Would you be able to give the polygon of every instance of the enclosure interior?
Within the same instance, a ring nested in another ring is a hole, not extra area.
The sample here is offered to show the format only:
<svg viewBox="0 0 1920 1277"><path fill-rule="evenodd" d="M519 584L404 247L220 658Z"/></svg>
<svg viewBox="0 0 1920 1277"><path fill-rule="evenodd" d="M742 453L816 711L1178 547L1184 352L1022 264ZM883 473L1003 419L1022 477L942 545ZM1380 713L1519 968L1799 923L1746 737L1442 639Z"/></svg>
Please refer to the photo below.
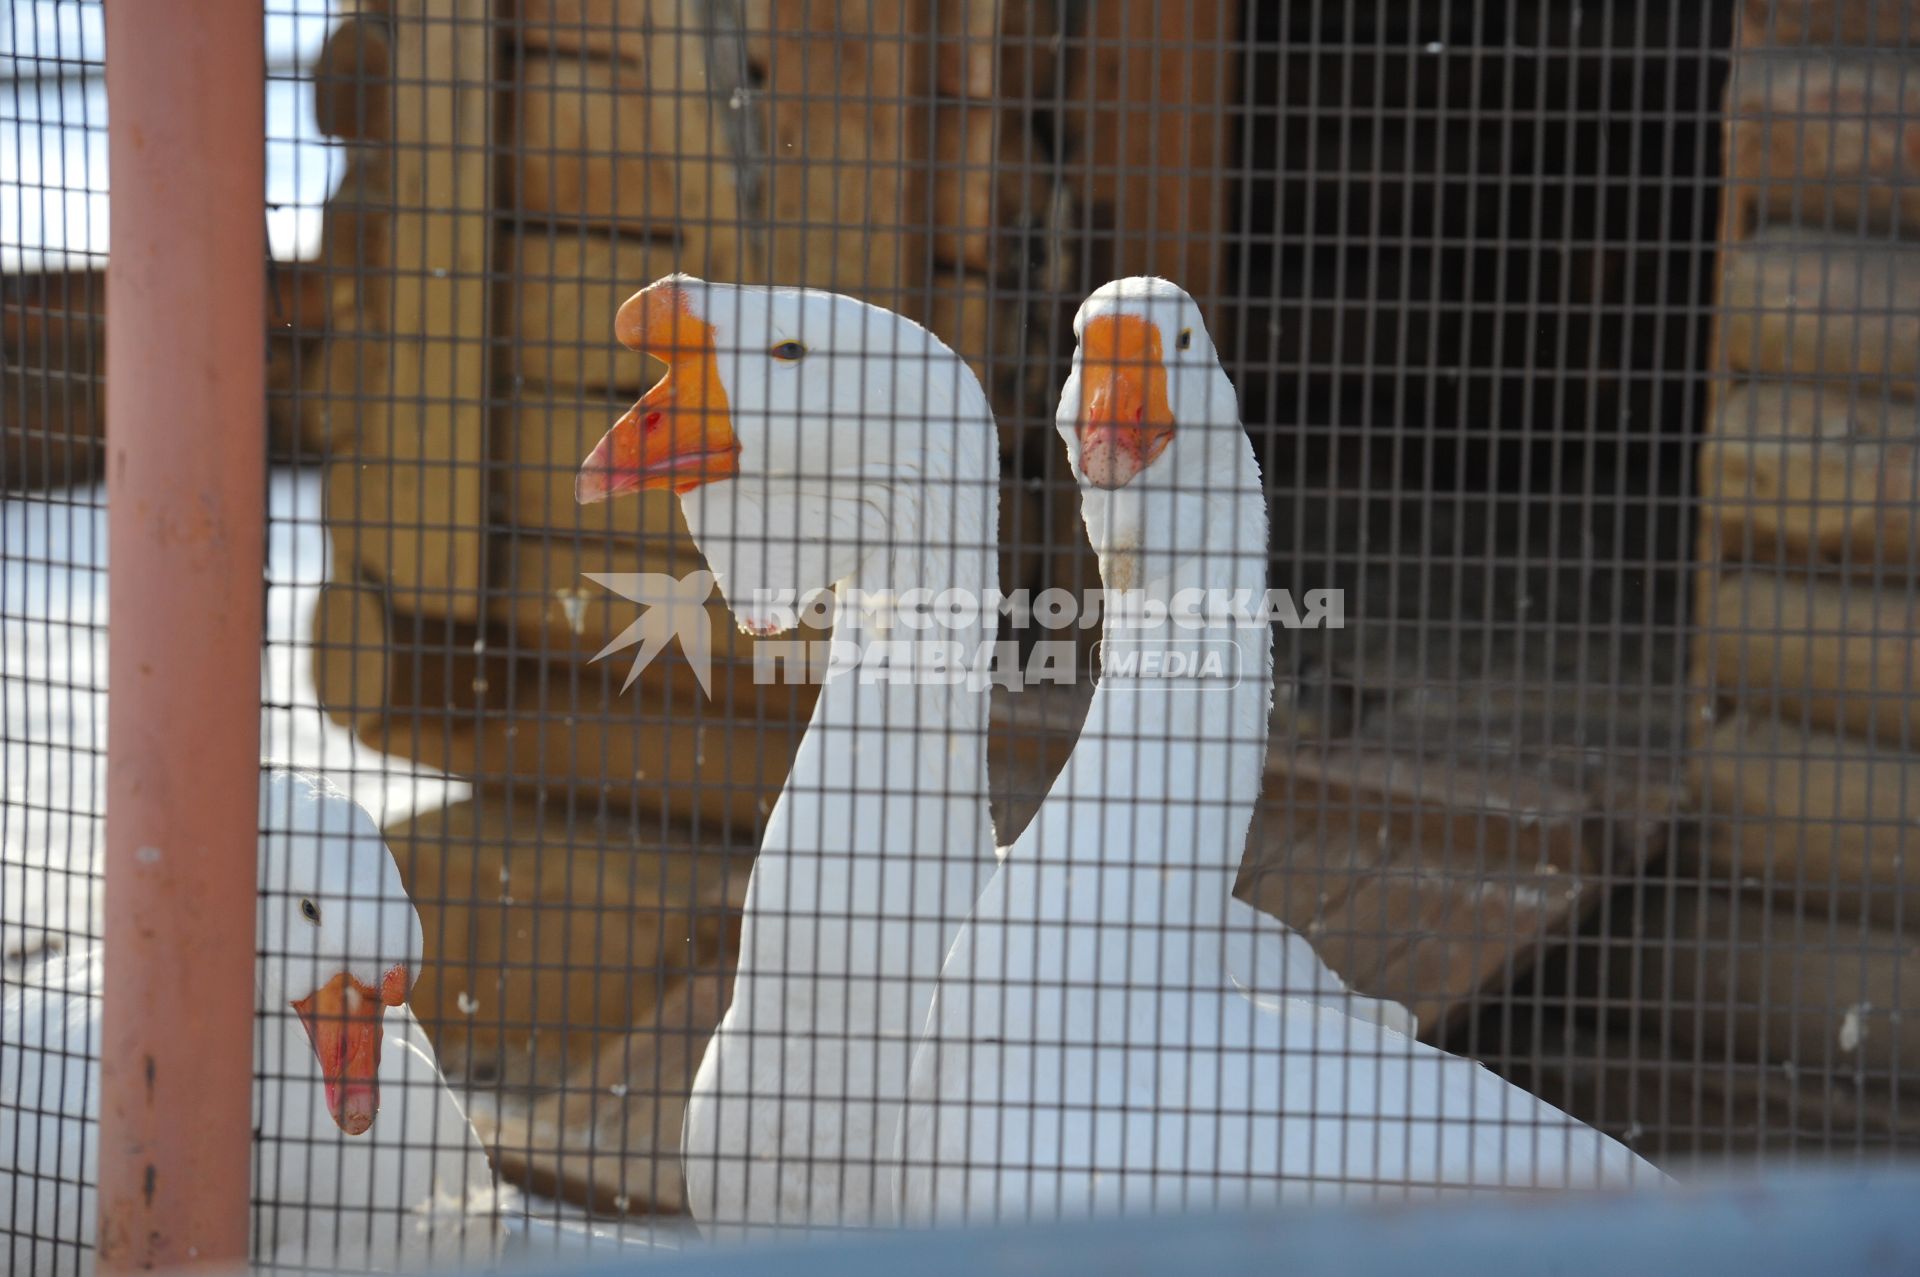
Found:
<svg viewBox="0 0 1920 1277"><path fill-rule="evenodd" d="M1055 417L1081 299L1112 277L1161 273L1195 295L1237 394L1269 502L1271 585L1344 591L1343 626L1275 630L1275 694L1264 780L1236 894L1299 930L1354 989L1410 1008L1423 1041L1471 1057L1676 1174L1733 1158L1886 1157L1920 1141L1902 1081L1920 1041L1905 858L1920 835L1920 451L1920 15L1893 1L1637 0L1472 4L1435 0L977 0L675 4L637 0L267 0L270 506L262 754L328 771L378 820L424 927L425 965L410 1002L493 1167L533 1215L625 1221L636 1235L672 1236L687 1207L678 1146L692 1075L730 996L749 867L819 689L756 679L755 645L712 598L710 688L680 645L633 666L640 603L602 578L703 566L671 493L581 507L574 480L589 449L661 371L613 339L619 304L667 272L843 291L925 323L977 373L999 426L1002 585L1098 587ZM105 695L105 111L98 4L14 2L6 31L0 248L6 254L0 582L5 769L0 907L10 997L96 942ZM987 761L999 842L1023 830L1079 732L1096 666L1081 632L1070 685L994 690Z"/></svg>

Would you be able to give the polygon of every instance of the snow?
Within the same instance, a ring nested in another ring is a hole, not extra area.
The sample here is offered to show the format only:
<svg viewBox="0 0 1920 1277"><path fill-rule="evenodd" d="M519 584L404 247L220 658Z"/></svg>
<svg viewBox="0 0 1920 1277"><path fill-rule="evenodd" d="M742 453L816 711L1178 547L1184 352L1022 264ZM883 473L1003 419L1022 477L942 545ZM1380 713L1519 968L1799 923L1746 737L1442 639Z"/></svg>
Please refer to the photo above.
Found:
<svg viewBox="0 0 1920 1277"><path fill-rule="evenodd" d="M107 98L102 61L105 41L103 11L97 0L0 0L0 272L103 266L109 235L108 196ZM318 252L323 202L339 180L345 162L337 146L317 132L311 85L300 77L317 54L331 23L332 0L264 0L264 32L267 69L265 220L273 256L282 260L310 258Z"/></svg>
<svg viewBox="0 0 1920 1277"><path fill-rule="evenodd" d="M0 937L8 963L86 946L99 938L107 663L107 522L103 486L0 499L0 855ZM310 623L329 566L318 471L277 470L269 476L267 642L262 669L262 755L325 772L384 823L467 798L470 787L412 763L373 751L326 718L318 703L311 675ZM615 1249L637 1258L636 1246L671 1251L695 1240L685 1218L594 1219L574 1205L519 1192L508 1226L521 1255ZM469 1093L469 1103L498 1099Z"/></svg>
<svg viewBox="0 0 1920 1277"><path fill-rule="evenodd" d="M0 500L0 786L0 933L7 958L44 947L71 949L99 935L106 699L107 529L102 486ZM422 767L373 752L327 718L319 707L311 676L310 621L328 567L319 473L275 471L269 479L267 643L262 670L262 756L326 772L384 823L464 798L468 787Z"/></svg>

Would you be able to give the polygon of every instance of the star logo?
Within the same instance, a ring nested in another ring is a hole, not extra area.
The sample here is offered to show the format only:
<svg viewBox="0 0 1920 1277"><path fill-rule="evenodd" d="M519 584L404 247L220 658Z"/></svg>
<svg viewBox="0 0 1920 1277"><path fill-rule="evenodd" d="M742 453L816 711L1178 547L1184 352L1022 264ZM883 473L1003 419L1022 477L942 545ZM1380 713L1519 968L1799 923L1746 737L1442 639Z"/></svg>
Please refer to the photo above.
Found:
<svg viewBox="0 0 1920 1277"><path fill-rule="evenodd" d="M663 573L582 573L585 577L620 596L643 606L641 615L591 659L590 664L631 646L640 647L621 691L629 690L641 673L676 637L704 693L710 698L711 628L706 602L716 584L713 572L700 568L678 579Z"/></svg>

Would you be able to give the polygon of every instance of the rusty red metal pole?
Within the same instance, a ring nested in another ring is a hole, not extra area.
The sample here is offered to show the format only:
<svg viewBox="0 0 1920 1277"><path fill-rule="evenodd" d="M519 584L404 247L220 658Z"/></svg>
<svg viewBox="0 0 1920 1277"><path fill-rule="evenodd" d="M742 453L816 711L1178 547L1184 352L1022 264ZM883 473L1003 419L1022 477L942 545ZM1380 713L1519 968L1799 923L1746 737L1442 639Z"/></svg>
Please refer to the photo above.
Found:
<svg viewBox="0 0 1920 1277"><path fill-rule="evenodd" d="M190 9L140 1L106 5L111 230L106 338L110 532L106 912L99 1189L99 1265L102 1271L241 1265L248 1252L264 512L265 311L263 10L258 0L204 0Z"/></svg>

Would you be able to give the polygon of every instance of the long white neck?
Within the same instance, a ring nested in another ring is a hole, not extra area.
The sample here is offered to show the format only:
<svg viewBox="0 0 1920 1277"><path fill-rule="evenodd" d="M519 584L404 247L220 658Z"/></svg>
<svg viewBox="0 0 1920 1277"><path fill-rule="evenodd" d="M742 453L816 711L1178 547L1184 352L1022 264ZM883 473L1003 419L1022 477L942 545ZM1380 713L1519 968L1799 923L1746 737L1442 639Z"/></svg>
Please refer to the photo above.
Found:
<svg viewBox="0 0 1920 1277"><path fill-rule="evenodd" d="M1178 523L1158 529L1166 550L1110 551L1102 555L1103 585L1170 608L1198 593L1203 604L1243 599L1253 625L1222 618L1196 629L1173 620L1120 630L1111 618L1103 629L1101 681L1056 792L1100 799L1063 804L1060 818L1098 827L1098 836L1066 834L1076 846L1094 848L1102 870L1148 871L1154 892L1130 891L1130 911L1161 926L1215 927L1223 923L1262 781L1272 694L1272 633L1265 619L1267 520L1251 450L1241 435L1247 481L1185 501ZM1213 659L1210 677L1166 677L1168 667L1205 665Z"/></svg>
<svg viewBox="0 0 1920 1277"><path fill-rule="evenodd" d="M962 675L946 682L937 672L939 655L962 658L947 667L963 672L983 648L994 613L985 607L970 624L882 632L852 600L891 591L964 589L988 600L997 596L997 484L991 447L959 447L911 479L921 490L895 508L918 511L913 526L895 526L895 544L875 551L836 591L842 602L830 641L833 661L781 796L769 818L748 902L740 978L750 998L755 973L786 981L799 974L866 976L931 983L992 859L993 831L987 799L986 748L987 689ZM992 432L991 416L963 428Z"/></svg>

